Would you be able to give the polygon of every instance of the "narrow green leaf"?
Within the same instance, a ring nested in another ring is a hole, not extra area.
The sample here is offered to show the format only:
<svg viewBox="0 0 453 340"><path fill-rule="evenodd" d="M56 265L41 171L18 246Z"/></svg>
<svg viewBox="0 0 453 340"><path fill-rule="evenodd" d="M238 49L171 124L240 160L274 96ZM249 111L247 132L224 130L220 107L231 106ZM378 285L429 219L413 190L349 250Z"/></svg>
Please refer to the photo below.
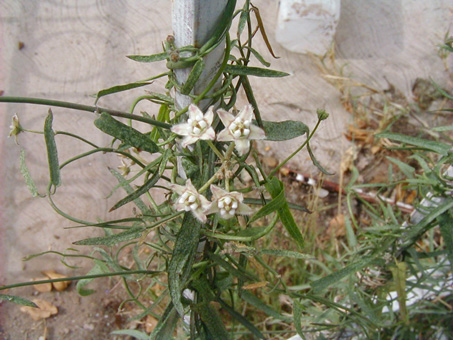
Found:
<svg viewBox="0 0 453 340"><path fill-rule="evenodd" d="M348 294L351 301L357 305L356 309L361 311L361 313L371 320L374 324L380 324L380 320L376 312L376 307L370 298L366 297L360 290L354 287L354 283L351 282L348 286Z"/></svg>
<svg viewBox="0 0 453 340"><path fill-rule="evenodd" d="M445 90L440 87L436 82L432 81L432 85L436 88L441 95L450 100L453 100L453 96L450 94ZM450 51L453 52L451 49L451 45L450 47ZM445 46L447 46L446 44Z"/></svg>
<svg viewBox="0 0 453 340"><path fill-rule="evenodd" d="M345 219L345 223L346 235L349 247L354 248L357 246L358 242L350 220L349 216L346 216Z"/></svg>
<svg viewBox="0 0 453 340"><path fill-rule="evenodd" d="M149 137L135 129L120 122L116 120L107 113L103 112L98 119L95 120L95 126L105 133L118 139L124 143L145 151L152 153L159 151L158 147Z"/></svg>
<svg viewBox="0 0 453 340"><path fill-rule="evenodd" d="M240 293L242 299L256 308L260 310L266 314L272 317L281 320L288 321L291 319L287 317L282 315L276 311L257 297L249 292L245 290L241 290Z"/></svg>
<svg viewBox="0 0 453 340"><path fill-rule="evenodd" d="M300 259L311 259L315 258L311 255L305 254L299 252L287 250L277 249L261 249L259 252L263 254L274 256L279 256L295 258Z"/></svg>
<svg viewBox="0 0 453 340"><path fill-rule="evenodd" d="M391 270L393 278L396 288L397 295L397 299L399 306L399 311L401 316L401 320L406 323L408 322L408 314L406 302L406 274L407 266L405 262L396 262L394 267L390 267L390 272Z"/></svg>
<svg viewBox="0 0 453 340"><path fill-rule="evenodd" d="M87 296L92 294L95 293L95 290L83 288L92 281L94 280L94 278L91 278L87 279L83 279L78 281L76 287L78 293L82 296ZM94 260L95 265L93 267L87 274L88 275L94 275L106 273L110 272L106 264L98 260Z"/></svg>
<svg viewBox="0 0 453 340"><path fill-rule="evenodd" d="M346 316L348 312L349 313L354 316L361 320L365 323L375 328L379 327L375 324L365 316L359 311L357 311L352 307L348 307L347 305L336 303L326 298L320 296L308 294L304 294L304 297L311 300L324 305L337 311L337 312Z"/></svg>
<svg viewBox="0 0 453 340"><path fill-rule="evenodd" d="M301 338L305 340L304 332L302 326L302 322L301 322L303 314L304 309L302 305L298 300L294 299L293 304L293 315L294 325L296 329L297 333Z"/></svg>
<svg viewBox="0 0 453 340"><path fill-rule="evenodd" d="M409 165L408 164L397 159L389 156L386 156L387 159L399 167L399 168L404 174L408 179L410 179L414 178L415 168Z"/></svg>
<svg viewBox="0 0 453 340"><path fill-rule="evenodd" d="M129 241L141 237L145 230L142 226L137 228L132 228L129 230L108 236L89 238L78 241L72 243L78 245L99 245L112 246L122 242Z"/></svg>
<svg viewBox="0 0 453 340"><path fill-rule="evenodd" d="M113 206L109 211L110 212L117 209L122 206L130 202L135 200L150 190L157 183L160 178L159 174L156 172L151 178L135 191L124 198L122 199Z"/></svg>
<svg viewBox="0 0 453 340"><path fill-rule="evenodd" d="M21 297L3 294L0 294L0 300L6 301L21 305L26 306L37 308L39 307L36 304L29 300Z"/></svg>
<svg viewBox="0 0 453 340"><path fill-rule="evenodd" d="M215 263L223 268L229 273L234 276L244 281L251 281L255 280L255 279L252 274L247 273L239 268L239 269L235 267L231 264L223 259L220 255L215 254L211 254L210 257Z"/></svg>
<svg viewBox="0 0 453 340"><path fill-rule="evenodd" d="M176 239L171 260L168 267L168 278L170 295L174 306L179 315L182 317L184 316L184 308L181 301L181 295L184 288L190 275L192 265L198 245L201 226L200 222L193 217L192 213L186 212Z"/></svg>
<svg viewBox="0 0 453 340"><path fill-rule="evenodd" d="M109 170L115 177L118 181L120 186L126 191L126 193L130 195L130 194L134 193L134 189L132 187L122 175L114 169L110 168L109 169ZM136 205L141 211L144 214L149 214L150 210L140 198L138 197L133 200Z"/></svg>
<svg viewBox="0 0 453 340"><path fill-rule="evenodd" d="M25 162L25 150L21 148L20 157L20 170L23 177L29 190L32 195L32 197L41 196L38 192L37 188L31 176L28 168Z"/></svg>
<svg viewBox="0 0 453 340"><path fill-rule="evenodd" d="M235 234L224 234L211 232L206 230L202 230L203 234L209 237L225 240L245 242L249 242L254 241L264 236L270 232L274 227L279 218L277 213L271 222L270 222L268 226L247 228L240 231Z"/></svg>
<svg viewBox="0 0 453 340"><path fill-rule="evenodd" d="M330 176L331 175L333 175L334 174L327 171L327 170L322 167L322 166L318 161L313 153L309 144L308 142L307 144L307 150L309 153L311 159L314 165L323 173Z"/></svg>
<svg viewBox="0 0 453 340"><path fill-rule="evenodd" d="M148 85L152 83L153 82L135 82L133 83L132 83L120 85L115 86L105 89L102 90L97 93L95 104L96 104L99 99L104 96L124 91Z"/></svg>
<svg viewBox="0 0 453 340"><path fill-rule="evenodd" d="M246 2L241 12L238 24L237 34L239 38L242 33L246 23L247 23L247 19L249 16L248 6L248 2Z"/></svg>
<svg viewBox="0 0 453 340"><path fill-rule="evenodd" d="M445 214L443 215L439 216L438 221L439 219L439 224L442 237L443 237L448 258L450 263L451 270L453 273L453 224L452 217Z"/></svg>
<svg viewBox="0 0 453 340"><path fill-rule="evenodd" d="M308 128L303 122L296 121L286 120L288 121L275 122L267 121L263 121L263 127L266 134L266 140L273 141L283 141L292 139L303 135L309 132Z"/></svg>
<svg viewBox="0 0 453 340"><path fill-rule="evenodd" d="M194 65L186 81L182 86L180 90L181 94L187 95L191 92L203 71L205 66L205 65L202 58L200 58Z"/></svg>
<svg viewBox="0 0 453 340"><path fill-rule="evenodd" d="M252 53L257 59L260 63L267 67L269 67L271 64L264 59L259 52L252 48L250 48L250 50Z"/></svg>
<svg viewBox="0 0 453 340"><path fill-rule="evenodd" d="M355 273L366 266L370 264L374 259L370 257L368 257L351 264L339 270L320 279L315 281L310 284L313 288L315 292L319 292L327 288L331 285L341 280L347 276Z"/></svg>
<svg viewBox="0 0 453 340"><path fill-rule="evenodd" d="M282 207L278 209L278 214L282 223L290 235L299 247L304 248L304 240L302 235L290 211L287 202ZM284 189L283 183L275 177L271 177L265 185L267 189L273 198L277 197Z"/></svg>
<svg viewBox="0 0 453 340"><path fill-rule="evenodd" d="M224 9L222 12L221 16L218 20L218 25L216 25L214 30L211 35L210 39L200 48L199 53L202 55L211 51L222 42L223 39L229 30L230 27L233 20L235 7L236 7L237 0L229 0L226 4Z"/></svg>
<svg viewBox="0 0 453 340"><path fill-rule="evenodd" d="M288 205L290 209L297 210L309 213L311 213L311 211L306 208L306 207L288 202ZM248 198L244 198L244 202L245 204L254 205L263 205L263 201L260 199ZM266 205L268 201L269 200L265 200Z"/></svg>
<svg viewBox="0 0 453 340"><path fill-rule="evenodd" d="M452 198L444 200L444 202L429 212L420 222L413 226L411 228L408 233L404 237L405 241L403 247L404 248L413 243L422 235L428 230L430 226L434 226L432 222L447 211L453 208L453 199Z"/></svg>
<svg viewBox="0 0 453 340"><path fill-rule="evenodd" d="M431 131L439 132L452 131L453 129L453 125L449 125L445 126L441 126L432 128Z"/></svg>
<svg viewBox="0 0 453 340"><path fill-rule="evenodd" d="M177 323L178 319L178 314L175 309L172 303L170 302L150 336L149 339L156 340L168 340L173 338L173 333Z"/></svg>
<svg viewBox="0 0 453 340"><path fill-rule="evenodd" d="M230 314L232 318L236 320L249 330L256 338L261 339L266 339L264 335L249 321L243 316L239 313L235 311L232 307L227 304L222 300L220 299L215 300L217 301L221 304L222 308Z"/></svg>
<svg viewBox="0 0 453 340"><path fill-rule="evenodd" d="M262 68L245 66L237 65L226 65L224 72L229 73L233 75L247 76L268 77L284 77L290 75L285 72Z"/></svg>
<svg viewBox="0 0 453 340"><path fill-rule="evenodd" d="M443 143L410 136L405 135L396 133L381 133L374 136L381 138L385 138L406 144L413 145L421 149L431 151L438 153L442 155L447 155L449 150L452 149L450 145Z"/></svg>
<svg viewBox="0 0 453 340"><path fill-rule="evenodd" d="M126 57L130 59L139 62L147 63L151 62L160 61L164 60L168 58L168 53L166 52L162 52L164 53L160 53L151 55L130 55Z"/></svg>
<svg viewBox="0 0 453 340"><path fill-rule="evenodd" d="M229 340L229 335L219 315L216 310L209 305L209 303L202 303L193 306L193 309L198 312L200 316L202 321L205 325L213 338L217 340Z"/></svg>
<svg viewBox="0 0 453 340"><path fill-rule="evenodd" d="M50 178L51 183L56 187L57 187L61 184L59 164L57 149L54 137L55 134L52 128L53 116L51 109L49 109L48 115L45 121L44 130L44 135L46 144L48 159Z"/></svg>
<svg viewBox="0 0 453 340"><path fill-rule="evenodd" d="M116 330L111 332L111 334L118 335L126 335L134 338L140 340L148 340L150 339L149 335L143 332L137 330L131 329L125 329L121 330Z"/></svg>
<svg viewBox="0 0 453 340"><path fill-rule="evenodd" d="M168 148L170 149L166 149L162 155L162 159L159 165L158 174L160 176L162 176L165 170L169 159L172 155L172 149Z"/></svg>
<svg viewBox="0 0 453 340"><path fill-rule="evenodd" d="M156 92L150 92L146 97L150 99L153 99L165 102L165 103L170 104L174 102L174 100L172 97ZM164 122L166 121L163 116L159 113L161 113L159 110L158 119L156 120Z"/></svg>
<svg viewBox="0 0 453 340"><path fill-rule="evenodd" d="M277 196L259 210L250 218L249 223L251 223L263 217L268 215L277 210L281 208L285 205L286 201L284 194L284 191L281 191Z"/></svg>

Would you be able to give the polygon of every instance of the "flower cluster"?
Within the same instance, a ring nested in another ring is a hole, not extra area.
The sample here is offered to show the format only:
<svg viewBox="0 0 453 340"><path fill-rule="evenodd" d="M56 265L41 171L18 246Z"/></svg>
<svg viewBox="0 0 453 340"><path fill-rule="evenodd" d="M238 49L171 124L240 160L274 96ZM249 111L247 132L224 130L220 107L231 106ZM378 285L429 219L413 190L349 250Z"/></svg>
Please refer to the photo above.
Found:
<svg viewBox="0 0 453 340"><path fill-rule="evenodd" d="M237 152L242 156L250 149L250 140L258 140L266 138L264 130L252 124L253 109L250 103L242 109L237 116L223 110L218 110L217 113L225 128L217 134L217 140L223 142L234 141ZM172 127L172 132L185 137L181 144L184 147L194 143L199 140L212 140L216 139L215 132L211 126L212 124L214 115L212 105L204 115L196 105L192 104L188 107L189 117L186 123L177 124Z"/></svg>
<svg viewBox="0 0 453 340"><path fill-rule="evenodd" d="M185 186L174 184L169 184L172 190L179 195L179 196L175 204L176 209L180 211L191 211L196 218L205 224L207 220L207 215L219 213L222 219L229 219L238 214L244 215L248 215L252 213L252 209L242 202L244 199L242 194L238 192L228 192L214 185L210 186L213 196L213 201L209 202L203 195L201 195L193 185L190 179L188 179Z"/></svg>
<svg viewBox="0 0 453 340"><path fill-rule="evenodd" d="M248 152L250 145L250 140L265 139L265 133L262 129L252 124L253 109L251 105L245 106L236 116L224 110L218 110L217 113L225 128L216 135L212 125L214 118L214 113L212 105L205 114L195 105L191 104L188 108L188 118L187 122L175 125L170 129L175 133L184 137L181 143L181 147L186 147L194 143L199 140L216 140L222 142L234 142L235 147L239 155L243 155ZM202 195L197 190L192 184L190 179L188 179L185 186L174 184L170 184L170 188L179 196L175 203L176 209L180 211L191 211L196 218L205 224L207 220L207 215L218 213L222 219L230 219L237 215L248 215L252 213L252 209L242 202L244 199L242 194L236 191L230 192L211 184L210 188L213 195L213 199L211 203Z"/></svg>

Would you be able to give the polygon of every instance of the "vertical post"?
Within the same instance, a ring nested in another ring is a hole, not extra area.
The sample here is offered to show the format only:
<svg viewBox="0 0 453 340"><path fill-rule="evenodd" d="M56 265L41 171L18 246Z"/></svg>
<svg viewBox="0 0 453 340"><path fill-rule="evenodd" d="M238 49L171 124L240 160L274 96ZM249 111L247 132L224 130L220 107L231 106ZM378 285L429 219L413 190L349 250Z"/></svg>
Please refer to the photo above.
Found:
<svg viewBox="0 0 453 340"><path fill-rule="evenodd" d="M175 39L175 44L177 48L189 45L199 48L210 38L217 25L219 24L219 20L227 4L228 0L173 0L172 17L172 23ZM192 90L192 94L196 95L201 93L205 89L207 85L214 77L220 66L223 56L225 44L223 42L204 58L205 67L199 79ZM189 105L192 101L190 97L177 92L175 102L177 109L181 109ZM191 68L175 70L176 81L181 85L184 84L190 74ZM203 112L211 104L210 100L203 100L198 105ZM210 92L214 91L220 87L221 79L220 79ZM181 54L184 57L189 56Z"/></svg>

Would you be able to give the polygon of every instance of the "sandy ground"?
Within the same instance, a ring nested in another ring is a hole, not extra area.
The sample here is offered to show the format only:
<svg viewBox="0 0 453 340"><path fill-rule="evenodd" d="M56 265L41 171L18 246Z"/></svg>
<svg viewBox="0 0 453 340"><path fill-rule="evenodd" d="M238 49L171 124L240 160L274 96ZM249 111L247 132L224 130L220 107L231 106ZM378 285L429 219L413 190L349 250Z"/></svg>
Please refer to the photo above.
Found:
<svg viewBox="0 0 453 340"><path fill-rule="evenodd" d="M164 71L163 64L138 64L124 57L131 54L151 54L161 51L161 42L171 31L171 1L157 0L145 3L137 0L107 1L50 1L5 0L0 5L0 33L2 42L0 52L0 88L6 96L46 97L92 105L94 101L92 95L101 89L146 78ZM374 0L366 1L343 0L340 20L335 40L338 65L345 65L344 75L381 90L392 84L410 99L412 84L417 77L435 79L441 86L452 87L437 49L451 25L451 3L447 0ZM1 253L1 285L40 276L40 270L53 269L72 275L84 273L86 269L72 270L64 267L56 256L41 257L28 262L21 261L24 256L50 249L64 251L73 241L87 237L87 230L63 228L73 224L55 213L46 199L31 198L19 170L19 153L21 148L26 149L26 160L40 191L44 193L49 179L42 135L19 135L17 146L12 138L6 140L12 115L18 112L22 124L30 129L41 129L48 109L44 106L0 104L0 147L2 158L0 173L2 182L0 219ZM266 120L296 119L313 128L316 121L316 108L323 108L331 113L312 144L315 153L329 170L336 172L343 153L349 145L343 134L344 128L351 118L341 103L341 97L337 88L327 81L314 58L285 51L274 41L277 7L277 1L261 0L253 2L261 10L272 46L280 59L274 61L258 36L255 45L272 64L272 68L292 73L288 78L263 81L252 79L256 97ZM43 334L45 328L49 329L49 338L89 339L94 329L106 329L103 317L114 318L114 312L103 311L111 301L108 295L98 294L101 304L77 296L73 290L47 296L60 307L60 313L46 324L34 322L19 312L17 306L1 304L3 319L0 330L4 339L18 339L29 333L31 339ZM63 174L63 184L54 199L66 211L77 217L89 220L106 217L108 208L121 197L120 193L105 200L113 182L106 165L118 166L116 157L106 155L98 158L93 157L68 168ZM77 132L99 144L105 145L110 141L93 126L94 114L54 108L54 129ZM144 93L142 88L101 100L102 106L128 111L132 99ZM263 143L264 154L282 160L302 142L300 137L277 148L272 143ZM60 156L64 159L86 149L81 145L68 145L63 136L57 140ZM306 154L301 153L292 162L291 167L315 174L317 170L311 165ZM111 218L130 212L130 206L107 216ZM145 104L137 107L152 114L157 108ZM23 289L16 292L30 297L32 289ZM156 82L148 90L159 90L162 83ZM74 261L82 266L88 263Z"/></svg>

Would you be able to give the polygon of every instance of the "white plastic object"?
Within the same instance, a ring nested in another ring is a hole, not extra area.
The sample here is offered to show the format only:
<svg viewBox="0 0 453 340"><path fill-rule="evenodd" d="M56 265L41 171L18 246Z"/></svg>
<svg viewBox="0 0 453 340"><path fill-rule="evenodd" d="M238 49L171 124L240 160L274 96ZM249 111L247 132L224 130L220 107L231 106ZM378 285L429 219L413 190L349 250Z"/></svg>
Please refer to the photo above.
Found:
<svg viewBox="0 0 453 340"><path fill-rule="evenodd" d="M281 0L280 3L278 17L278 23L276 31L276 40L286 49L290 51L304 54L309 53L320 55L324 55L330 48L335 34L340 15L340 10L341 0Z"/></svg>

